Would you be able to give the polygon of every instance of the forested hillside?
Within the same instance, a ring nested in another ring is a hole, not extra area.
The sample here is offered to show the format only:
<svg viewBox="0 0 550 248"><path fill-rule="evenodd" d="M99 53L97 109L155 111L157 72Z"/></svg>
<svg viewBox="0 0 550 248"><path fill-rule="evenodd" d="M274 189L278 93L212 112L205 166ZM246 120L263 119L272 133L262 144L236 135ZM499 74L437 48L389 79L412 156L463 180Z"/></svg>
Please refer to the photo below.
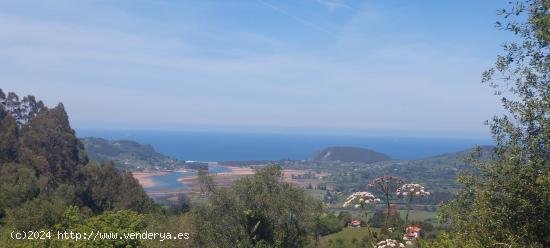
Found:
<svg viewBox="0 0 550 248"><path fill-rule="evenodd" d="M16 94L11 92L6 94L0 89L0 211L1 247L13 245L5 234L11 230L37 230L57 227L66 221L66 211L76 211L85 216L90 216L108 211L125 210L144 212L153 208L154 204L147 196L136 180L128 173L120 172L111 163L89 163L83 144L77 138L62 104L50 109L32 96L27 96L20 100Z"/></svg>
<svg viewBox="0 0 550 248"><path fill-rule="evenodd" d="M100 138L89 137L80 139L84 146L90 160L102 162L107 162L112 161L119 169L130 171L157 170L161 169L168 170L182 168L186 167L186 163L159 153L150 145L141 144L137 142L128 140L117 140L113 141Z"/></svg>

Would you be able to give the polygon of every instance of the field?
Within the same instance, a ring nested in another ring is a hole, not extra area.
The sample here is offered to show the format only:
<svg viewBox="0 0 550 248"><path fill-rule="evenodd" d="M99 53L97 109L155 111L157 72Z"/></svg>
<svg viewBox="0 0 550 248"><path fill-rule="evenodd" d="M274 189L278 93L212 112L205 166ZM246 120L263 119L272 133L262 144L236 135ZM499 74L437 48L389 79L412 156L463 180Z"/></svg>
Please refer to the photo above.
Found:
<svg viewBox="0 0 550 248"><path fill-rule="evenodd" d="M322 200L325 192L324 190L309 189L305 189L305 193L312 197L316 199Z"/></svg>
<svg viewBox="0 0 550 248"><path fill-rule="evenodd" d="M342 231L322 237L320 241L320 247L331 247L331 244L336 247L354 247L355 243L359 244L362 239L367 236L368 232L366 227L361 227L359 228L344 228ZM375 229L371 229L374 231Z"/></svg>
<svg viewBox="0 0 550 248"><path fill-rule="evenodd" d="M409 214L409 221L415 220L420 221L424 221L429 222L433 224L437 224L437 212L424 211L420 210L411 210ZM404 219L406 214L406 210L398 210L400 214L400 216Z"/></svg>

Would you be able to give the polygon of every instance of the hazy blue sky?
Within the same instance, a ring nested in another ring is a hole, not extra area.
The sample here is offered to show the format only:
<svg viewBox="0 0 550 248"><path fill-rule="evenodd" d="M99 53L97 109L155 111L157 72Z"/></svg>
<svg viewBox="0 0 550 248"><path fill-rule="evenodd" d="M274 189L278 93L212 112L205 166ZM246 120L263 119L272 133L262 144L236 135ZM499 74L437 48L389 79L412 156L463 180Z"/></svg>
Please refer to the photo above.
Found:
<svg viewBox="0 0 550 248"><path fill-rule="evenodd" d="M13 1L0 1L0 88L22 94L34 94L51 106L60 101L64 103L75 127L134 128L282 130L323 130L425 133L448 135L480 135L489 133L482 123L500 110L498 101L487 86L480 84L480 73L492 64L502 42L507 39L507 34L494 29L495 9L505 7L506 1L388 1L300 0L284 1L266 0L234 1L135 1Z"/></svg>

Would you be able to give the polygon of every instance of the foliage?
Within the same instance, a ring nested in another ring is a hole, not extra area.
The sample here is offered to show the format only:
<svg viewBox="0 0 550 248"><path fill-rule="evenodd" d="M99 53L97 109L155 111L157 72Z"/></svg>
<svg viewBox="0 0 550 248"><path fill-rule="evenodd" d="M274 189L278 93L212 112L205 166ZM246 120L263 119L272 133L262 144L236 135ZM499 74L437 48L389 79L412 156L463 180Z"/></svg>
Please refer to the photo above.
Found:
<svg viewBox="0 0 550 248"><path fill-rule="evenodd" d="M76 173L75 166L86 164L88 160L82 144L76 137L74 132L69 125L68 117L62 104L60 104L54 108L38 112L34 118L30 120L28 124L22 126L19 133L18 161L22 164L32 165L41 175L45 175L49 179L48 184L53 187L58 183L65 182L74 182L76 178Z"/></svg>
<svg viewBox="0 0 550 248"><path fill-rule="evenodd" d="M150 209L153 205L152 200L148 197L135 178L130 173L118 171L112 163L103 164L91 163L83 168L83 172L87 191L85 193L87 202L87 206L91 208L94 212L101 212L106 210L129 209L142 212Z"/></svg>
<svg viewBox="0 0 550 248"><path fill-rule="evenodd" d="M194 232L191 225L191 215L188 214L178 215L150 214L145 216L147 224L147 231L151 232L164 233L189 233L189 237L194 237L200 234ZM182 239L178 239L174 240L166 240L162 241L158 240L148 240L144 241L145 247L156 248L156 247L163 248L180 248L191 247L190 240Z"/></svg>
<svg viewBox="0 0 550 248"><path fill-rule="evenodd" d="M209 174L208 169L199 169L197 173L198 182L200 189L200 191L201 195L206 196L215 191L215 185L214 181L213 176Z"/></svg>
<svg viewBox="0 0 550 248"><path fill-rule="evenodd" d="M44 106L42 102L36 102L33 96L28 96L19 101L19 97L14 93L4 94L0 89L0 234L12 230L50 230L62 227L91 230L95 228L117 231L138 229L136 224L141 218L138 213L126 209L130 209L140 212L148 211L154 208L154 204L131 174L118 171L112 164L89 163L83 146L70 126L68 117L62 104L50 109ZM3 236L0 240L0 247L9 246L34 246L33 242L20 242L16 244L5 240ZM90 219L83 216L94 214ZM110 210L122 210L115 212L104 212ZM51 246L48 242L40 246ZM78 219L82 220L76 225Z"/></svg>
<svg viewBox="0 0 550 248"><path fill-rule="evenodd" d="M472 242L468 243L461 239L450 234L450 233L446 233L436 240L422 240L418 242L416 242L419 247L428 248L454 248L458 247L469 248L475 248L484 247L479 244L472 243Z"/></svg>
<svg viewBox="0 0 550 248"><path fill-rule="evenodd" d="M302 190L293 187L287 183L280 182L281 172L280 168L276 166L268 166L257 171L255 175L239 179L232 187L225 189L218 189L213 192L206 205L195 207L192 211L195 232L201 234L194 238L194 245L198 247L303 247L316 241L317 236L316 229L321 209L320 202L307 196Z"/></svg>
<svg viewBox="0 0 550 248"><path fill-rule="evenodd" d="M446 206L443 217L451 221L456 230L455 234L469 246L489 247L498 244L528 247L550 247L550 207L550 168L549 155L550 129L549 125L550 109L550 20L549 22L550 1L546 0L514 1L510 8L499 10L498 14L503 17L503 22L496 22L499 28L513 32L518 37L515 41L504 44L504 54L498 57L495 66L484 73L483 82L489 83L501 97L502 104L508 113L496 118L490 123L491 131L497 143L495 158L487 162L478 161L477 166L481 172L481 176L466 174L459 179L465 186L456 199ZM502 87L509 90L503 92Z"/></svg>
<svg viewBox="0 0 550 248"><path fill-rule="evenodd" d="M0 108L0 163L4 163L12 161L16 161L17 153L17 143L18 131L16 122L12 115L8 113L2 108ZM1 90L0 89L0 94L3 94Z"/></svg>
<svg viewBox="0 0 550 248"><path fill-rule="evenodd" d="M370 226L378 228L383 228L386 224L387 214L385 211L381 210L377 210L369 220L368 222ZM388 226L399 227L403 226L403 221L400 216L399 212L394 213L396 214L390 215L389 219L389 223Z"/></svg>
<svg viewBox="0 0 550 248"><path fill-rule="evenodd" d="M49 201L39 198L35 198L20 205L16 208L11 208L7 210L6 225L17 230L27 231L38 230L41 228L47 228L52 226L56 223L60 221L64 210L64 206L55 205Z"/></svg>
<svg viewBox="0 0 550 248"><path fill-rule="evenodd" d="M98 233L113 235L118 235L109 238L83 239L79 240L71 239L54 239L55 246L68 247L138 247L142 246L142 239L117 238L119 236L123 237L124 233L136 233L144 230L146 224L144 215L138 213L130 210L111 211L107 211L99 215L89 218L85 218L76 207L70 207L65 211L63 221L65 225L58 225L60 233L65 231L83 234Z"/></svg>
<svg viewBox="0 0 550 248"><path fill-rule="evenodd" d="M123 233L138 232L144 230L145 224L143 215L137 213L129 210L123 210L115 212L108 211L86 220L83 224L78 224L73 227L70 227L70 230L74 230L77 232L88 233L92 231L117 233L121 236ZM106 247L129 247L127 246L137 247L142 242L138 239L133 239L111 240L101 239L103 240L98 240L88 242L95 247L99 246Z"/></svg>
<svg viewBox="0 0 550 248"><path fill-rule="evenodd" d="M353 217L351 213L347 211L340 211L338 214L338 218L344 222L346 223L350 221L351 221L352 217Z"/></svg>
<svg viewBox="0 0 550 248"><path fill-rule="evenodd" d="M343 215L341 215L337 216L332 213L326 213L321 215L318 226L318 230L317 232L322 236L341 231L342 229L349 220ZM351 220L351 215L350 218Z"/></svg>
<svg viewBox="0 0 550 248"><path fill-rule="evenodd" d="M34 198L39 194L40 190L38 183L38 179L35 174L33 169L19 164L5 164L0 167L0 193L0 209L12 208L17 206L30 199Z"/></svg>
<svg viewBox="0 0 550 248"><path fill-rule="evenodd" d="M185 194L181 194L181 193L176 195L176 201L172 206L173 211L176 213L184 213L189 211L191 207L191 199Z"/></svg>

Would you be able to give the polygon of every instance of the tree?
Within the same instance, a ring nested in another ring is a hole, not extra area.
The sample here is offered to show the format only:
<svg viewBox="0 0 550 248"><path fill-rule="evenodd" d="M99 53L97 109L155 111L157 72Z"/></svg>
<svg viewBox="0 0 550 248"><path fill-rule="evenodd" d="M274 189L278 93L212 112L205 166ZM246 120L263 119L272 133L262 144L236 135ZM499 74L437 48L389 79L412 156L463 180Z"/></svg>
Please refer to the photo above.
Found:
<svg viewBox="0 0 550 248"><path fill-rule="evenodd" d="M209 174L208 168L204 169L199 169L197 173L198 183L200 188L200 192L202 196L207 196L215 190L215 185L213 177Z"/></svg>
<svg viewBox="0 0 550 248"><path fill-rule="evenodd" d="M86 219L81 216L75 208L68 208L64 215L64 221L70 225L64 230L82 234L87 233L98 233L106 234L109 238L84 239L78 240L72 239L60 240L56 240L61 247L142 247L143 240L136 238L124 238L124 234L141 232L145 230L146 224L144 215L138 213L130 210L111 211L107 211L99 215Z"/></svg>
<svg viewBox="0 0 550 248"><path fill-rule="evenodd" d="M370 226L378 228L383 228L386 226L387 214L382 210L379 210L375 211L372 217L368 222ZM403 221L400 216L400 212L396 212L395 214L390 216L389 223L390 221L390 226L394 226L401 227L403 222Z"/></svg>
<svg viewBox="0 0 550 248"><path fill-rule="evenodd" d="M70 126L68 116L62 104L52 109L46 108L41 101L37 102L33 96L25 96L21 102L18 96L12 92L5 94L0 89L0 247L93 247L97 246L116 247L134 247L142 244L137 240L114 240L96 243L46 240L15 240L8 238L12 230L29 231L49 230L96 231L108 231L119 232L142 230L143 217L138 213L153 210L156 205L146 194L138 182L130 173L118 171L113 164L105 164L89 163L83 146ZM81 212L89 215L97 215L86 219ZM121 210L117 212L104 212L110 210ZM185 208L182 202L181 211Z"/></svg>
<svg viewBox="0 0 550 248"><path fill-rule="evenodd" d="M4 109L0 107L0 163L15 162L17 157L17 148L18 132L17 125L15 120L8 112L4 111Z"/></svg>
<svg viewBox="0 0 550 248"><path fill-rule="evenodd" d="M332 213L324 213L326 214L322 214L319 221L318 232L322 236L341 231L344 225L343 225L341 220L335 215Z"/></svg>
<svg viewBox="0 0 550 248"><path fill-rule="evenodd" d="M287 183L280 181L282 174L279 166L268 166L257 171L255 175L239 179L229 188L216 189L209 198L207 204L198 206L191 211L195 232L199 235L192 237L194 246L199 247L303 247L316 241L318 221L322 206L321 202L306 195L302 189L298 189Z"/></svg>
<svg viewBox="0 0 550 248"><path fill-rule="evenodd" d="M115 210L130 209L141 212L151 209L155 203L148 197L142 187L130 173L122 172L118 171L112 163L96 164L98 163L91 163L83 168L83 175L85 183L86 191L84 195L85 204L97 213L108 210Z"/></svg>
<svg viewBox="0 0 550 248"><path fill-rule="evenodd" d="M173 207L174 207L177 213L184 213L190 210L191 206L191 199L187 195L182 193L178 193L177 195L176 193L176 202Z"/></svg>
<svg viewBox="0 0 550 248"><path fill-rule="evenodd" d="M351 223L352 217L353 217L351 213L347 211L341 211L340 213L339 211L338 217L342 226L346 226L350 221Z"/></svg>
<svg viewBox="0 0 550 248"><path fill-rule="evenodd" d="M0 166L0 209L14 208L27 201L35 197L41 192L37 182L38 181L32 168L18 164L5 164Z"/></svg>
<svg viewBox="0 0 550 248"><path fill-rule="evenodd" d="M16 208L7 209L6 225L17 230L26 231L38 230L41 228L48 228L59 222L64 211L63 207L60 208L48 201L37 197L29 201L27 201Z"/></svg>
<svg viewBox="0 0 550 248"><path fill-rule="evenodd" d="M150 214L149 213L146 217L147 226L146 230L149 232L164 233L189 233L189 238L194 237L200 234L193 231L192 226L192 222L190 214L176 215ZM181 248L192 247L189 239L177 239L160 241L158 239L154 240L148 240L144 241L144 246L150 248Z"/></svg>
<svg viewBox="0 0 550 248"><path fill-rule="evenodd" d="M511 8L499 10L498 15L502 16L503 22L497 22L497 28L514 33L518 37L514 41L503 44L504 54L498 56L494 67L484 72L482 82L487 83L495 89L495 93L501 96L502 105L507 111L506 115L494 117L489 124L496 143L496 155L487 162L477 160L476 165L482 175L464 174L460 180L464 185L464 189L457 198L446 206L442 216L453 224L458 236L472 246L487 247L499 244L512 245L516 247L550 247L550 161L549 145L550 139L550 55L550 0L530 0L511 2Z"/></svg>
<svg viewBox="0 0 550 248"><path fill-rule="evenodd" d="M22 126L19 137L19 150L18 159L20 163L31 165L40 173L48 177L50 186L54 187L57 183L64 182L75 181L75 173L78 165L83 165L87 163L88 159L83 145L76 136L74 131L70 126L68 116L62 104L59 104L57 107L39 112L27 125Z"/></svg>

